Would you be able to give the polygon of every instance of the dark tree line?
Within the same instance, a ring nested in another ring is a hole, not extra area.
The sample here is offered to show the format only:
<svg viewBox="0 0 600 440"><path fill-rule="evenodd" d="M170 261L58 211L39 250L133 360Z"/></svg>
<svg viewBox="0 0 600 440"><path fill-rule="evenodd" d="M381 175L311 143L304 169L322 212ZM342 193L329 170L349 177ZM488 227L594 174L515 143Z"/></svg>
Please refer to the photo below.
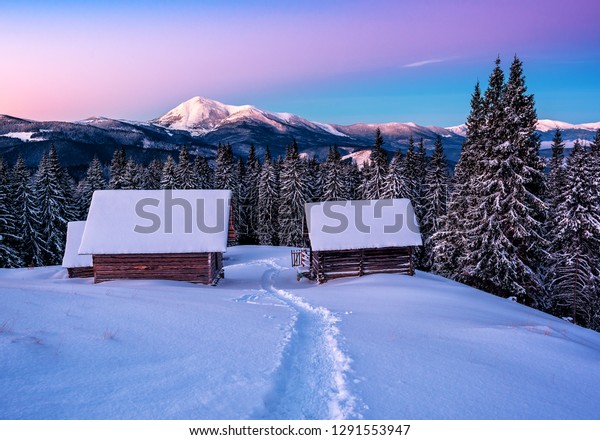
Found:
<svg viewBox="0 0 600 440"><path fill-rule="evenodd" d="M415 254L416 266L503 297L513 296L527 304L600 331L600 130L589 147L577 142L565 162L562 134L557 130L552 146L552 159L545 163L539 156L540 143L534 129L537 121L533 95L527 93L521 62L515 56L507 79L498 59L483 93L478 83L473 92L466 139L451 179L440 136L436 139L433 151L428 158L423 140L416 142L411 138L405 152L397 151L389 158L381 132L377 130L369 160L360 168L355 162L343 160L337 147L332 147L323 163L299 153L295 140L288 147L284 157L273 158L268 147L261 161L252 145L245 160L235 157L230 145L218 145L215 161L199 156L192 157L184 145L176 158L170 156L163 162L156 160L144 166L127 157L123 149L116 151L109 165L94 159L80 182L76 183L60 165L54 147L44 156L33 174L20 158L12 168L0 159L0 267L40 266L60 263L64 249L67 221L86 218L93 192L102 189L231 189L234 218L240 244L306 246L304 206L305 202L361 199L410 198L419 220L424 244Z"/></svg>

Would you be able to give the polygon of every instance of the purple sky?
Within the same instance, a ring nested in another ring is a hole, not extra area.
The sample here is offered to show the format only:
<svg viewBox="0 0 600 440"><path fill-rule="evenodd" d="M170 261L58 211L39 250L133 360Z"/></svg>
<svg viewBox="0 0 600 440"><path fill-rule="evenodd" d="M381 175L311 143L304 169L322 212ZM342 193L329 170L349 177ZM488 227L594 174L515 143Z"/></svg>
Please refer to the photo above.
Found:
<svg viewBox="0 0 600 440"><path fill-rule="evenodd" d="M362 122L414 121L426 125L454 125L463 122L467 114L470 94L478 78L484 85L499 53L506 68L516 52L523 61L530 92L535 93L539 117L578 123L600 121L600 27L598 23L599 2L590 0L502 1L444 1L410 0L357 2L347 1L229 1L172 1L96 2L76 1L22 2L2 6L0 17L0 113L41 120L74 120L96 115L145 121L165 113L180 102L198 94L232 104L253 104L270 111L288 111L318 121L343 123Z"/></svg>

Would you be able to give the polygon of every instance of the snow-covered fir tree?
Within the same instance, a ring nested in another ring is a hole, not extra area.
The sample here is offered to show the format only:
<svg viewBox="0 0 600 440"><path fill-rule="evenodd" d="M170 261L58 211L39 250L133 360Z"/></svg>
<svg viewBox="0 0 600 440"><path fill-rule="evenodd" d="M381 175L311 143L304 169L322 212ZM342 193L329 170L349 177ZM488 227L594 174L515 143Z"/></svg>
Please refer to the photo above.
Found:
<svg viewBox="0 0 600 440"><path fill-rule="evenodd" d="M194 162L194 172L196 176L197 184L197 189L213 189L213 171L209 163L207 158L202 156L198 155Z"/></svg>
<svg viewBox="0 0 600 440"><path fill-rule="evenodd" d="M322 169L320 164L318 160L314 156L304 159L306 170L307 175L311 178L307 180L308 190L308 202L316 202L320 200L322 196L323 190L323 180Z"/></svg>
<svg viewBox="0 0 600 440"><path fill-rule="evenodd" d="M15 267L19 267L23 265L23 261L17 247L22 238L22 232L17 222L17 218L14 214L14 201L12 191L12 183L8 166L4 160L0 157L0 267L8 268Z"/></svg>
<svg viewBox="0 0 600 440"><path fill-rule="evenodd" d="M14 214L20 233L20 238L17 248L20 256L25 266L39 266L43 265L43 261L46 250L45 244L42 240L40 233L41 229L40 218L40 212L34 189L31 173L26 166L22 157L19 157L12 171L12 193Z"/></svg>
<svg viewBox="0 0 600 440"><path fill-rule="evenodd" d="M519 59L515 58L508 83L504 85L504 75L497 61L484 97L486 121L483 137L486 157L476 177L478 184L477 205L470 207L470 217L477 220L470 231L473 236L465 256L463 269L465 280L470 284L501 296L516 296L526 303L538 305L543 296L541 273L544 253L543 222L546 206L535 191L542 191L544 178L541 163L538 156L539 140L535 134L536 114L532 95L527 95Z"/></svg>
<svg viewBox="0 0 600 440"><path fill-rule="evenodd" d="M142 165L138 164L131 158L126 161L125 169L123 173L123 178L121 184L121 189L128 190L134 190L141 189L143 182L142 180L144 172Z"/></svg>
<svg viewBox="0 0 600 440"><path fill-rule="evenodd" d="M306 163L299 156L297 143L294 139L291 145L287 148L286 155L281 168L280 176L279 221L279 236L280 244L287 246L305 246L304 209L305 203L309 201L309 184L308 179L310 179L306 172Z"/></svg>
<svg viewBox="0 0 600 440"><path fill-rule="evenodd" d="M177 166L172 156L169 155L163 166L162 174L160 184L160 189L177 189Z"/></svg>
<svg viewBox="0 0 600 440"><path fill-rule="evenodd" d="M278 220L279 198L279 180L276 168L272 160L269 148L267 147L263 164L261 168L258 190L258 219L257 232L259 244L264 245L274 245L278 244Z"/></svg>
<svg viewBox="0 0 600 440"><path fill-rule="evenodd" d="M465 141L462 147L458 163L455 167L449 204L447 213L442 219L440 231L436 233L433 240L435 244L433 271L448 278L459 279L462 270L461 259L465 256L468 242L472 239L467 224L475 227L474 223L467 218L471 214L476 203L476 193L477 183L472 180L482 160L482 132L485 122L485 112L479 83L477 83L471 98L471 109L466 124L467 128Z"/></svg>
<svg viewBox="0 0 600 440"><path fill-rule="evenodd" d="M261 169L260 163L257 157L254 145L252 144L249 149L245 167L245 172L242 180L240 180L240 190L239 201L243 214L241 217L241 222L239 236L239 242L246 244L258 244L258 239L257 235L258 215L259 193L259 184Z"/></svg>
<svg viewBox="0 0 600 440"><path fill-rule="evenodd" d="M388 173L385 181L383 197L387 199L400 198L405 198L412 199L412 192L409 184L406 178L405 168L405 164L402 153L399 149L394 154L390 163Z"/></svg>
<svg viewBox="0 0 600 440"><path fill-rule="evenodd" d="M435 149L428 163L423 186L423 193L421 209L422 218L420 223L422 236L424 242L422 258L420 264L423 270L430 271L433 266L434 260L435 239L433 238L436 233L441 230L442 219L447 215L449 172L443 148L441 137L438 135L435 141Z"/></svg>
<svg viewBox="0 0 600 440"><path fill-rule="evenodd" d="M198 180L197 175L194 169L194 165L191 161L189 152L186 146L183 145L179 154L178 162L176 170L177 189L198 189Z"/></svg>
<svg viewBox="0 0 600 440"><path fill-rule="evenodd" d="M360 193L360 189L362 178L362 173L355 161L351 160L344 162L344 171L346 175L347 179L348 191L348 200L359 200L361 197Z"/></svg>
<svg viewBox="0 0 600 440"><path fill-rule="evenodd" d="M216 189L230 189L233 193L236 189L236 172L233 152L230 144L223 145L219 144L217 151L216 161L215 166L214 185Z"/></svg>
<svg viewBox="0 0 600 440"><path fill-rule="evenodd" d="M554 307L559 316L570 316L574 322L600 331L600 198L598 194L598 183L594 178L594 165L591 160L592 152L586 152L580 143L576 142L567 161L563 190L564 194L556 207L551 249L548 285Z"/></svg>
<svg viewBox="0 0 600 440"><path fill-rule="evenodd" d="M377 128L375 135L375 140L373 148L370 155L370 164L368 174L364 183L365 189L364 187L363 193L366 199L375 200L384 198L385 184L386 177L388 173L388 165L387 154L382 146L384 142L379 128Z"/></svg>
<svg viewBox="0 0 600 440"><path fill-rule="evenodd" d="M46 251L43 260L45 265L59 264L63 257L66 238L67 223L75 219L76 214L72 197L72 188L69 187L67 174L60 166L54 146L52 146L48 154L43 156L35 176L35 194L40 211L40 235Z"/></svg>
<svg viewBox="0 0 600 440"><path fill-rule="evenodd" d="M125 175L127 162L126 159L126 154L124 148L115 150L110 167L110 174L108 188L111 189L122 189L125 184Z"/></svg>
<svg viewBox="0 0 600 440"><path fill-rule="evenodd" d="M323 176L321 200L324 201L333 201L346 200L350 199L349 185L347 171L347 166L342 163L338 148L334 147L330 148L326 161L321 164L322 170L321 174Z"/></svg>
<svg viewBox="0 0 600 440"><path fill-rule="evenodd" d="M160 189L162 176L163 164L159 159L153 159L144 170L142 181L142 188L148 190L153 190Z"/></svg>
<svg viewBox="0 0 600 440"><path fill-rule="evenodd" d="M78 197L79 219L86 220L94 190L102 190L106 188L106 180L104 179L102 165L98 158L95 156L92 160L87 170L86 175L79 185L78 190Z"/></svg>

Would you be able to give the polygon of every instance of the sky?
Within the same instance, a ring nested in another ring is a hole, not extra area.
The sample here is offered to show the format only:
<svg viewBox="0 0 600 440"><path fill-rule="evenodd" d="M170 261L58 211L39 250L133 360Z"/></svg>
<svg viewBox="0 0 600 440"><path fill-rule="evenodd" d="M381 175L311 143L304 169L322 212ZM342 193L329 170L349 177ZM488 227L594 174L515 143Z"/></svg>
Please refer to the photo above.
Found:
<svg viewBox="0 0 600 440"><path fill-rule="evenodd" d="M93 116L145 121L162 115L181 102L197 95L236 105L251 104L269 111L294 113L315 121L348 124L358 122L380 123L413 121L425 125L451 126L463 123L468 115L470 95L477 80L484 87L498 55L507 70L516 53L523 62L529 92L535 95L539 117L575 123L600 122L600 27L597 19L600 8L598 0L461 0L329 1L325 0L199 1L174 0L168 1L0 1L0 113L38 120L78 120Z"/></svg>

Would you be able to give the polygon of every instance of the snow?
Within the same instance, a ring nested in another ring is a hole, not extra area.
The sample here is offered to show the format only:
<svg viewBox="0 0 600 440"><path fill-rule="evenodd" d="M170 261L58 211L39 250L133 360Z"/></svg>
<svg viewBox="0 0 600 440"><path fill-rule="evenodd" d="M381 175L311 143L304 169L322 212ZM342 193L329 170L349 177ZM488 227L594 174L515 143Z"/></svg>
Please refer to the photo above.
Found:
<svg viewBox="0 0 600 440"><path fill-rule="evenodd" d="M418 246L422 245L421 235L413 208L409 199L389 199L385 200L349 201L331 201L306 204L306 215L310 241L312 249L317 251L409 246Z"/></svg>
<svg viewBox="0 0 600 440"><path fill-rule="evenodd" d="M467 133L467 125L465 124L461 124L459 125L450 127L446 127L446 130L450 131L461 136L465 137Z"/></svg>
<svg viewBox="0 0 600 440"><path fill-rule="evenodd" d="M356 163L358 167L362 169L364 165L370 161L371 149L363 150L358 151L342 156L341 160L351 159L355 163Z"/></svg>
<svg viewBox="0 0 600 440"><path fill-rule="evenodd" d="M11 132L0 135L1 136L8 137L18 139L24 142L37 141L44 141L45 139L41 137L32 138L32 135L33 136L39 133L36 132Z"/></svg>
<svg viewBox="0 0 600 440"><path fill-rule="evenodd" d="M600 122L595 123L577 124L573 124L560 121L556 121L547 119L541 119L537 121L536 129L542 132L553 131L557 129L564 130L576 129L587 130L594 130L600 129Z"/></svg>
<svg viewBox="0 0 600 440"><path fill-rule="evenodd" d="M81 254L171 253L222 252L226 251L228 228L230 190L106 190L94 192L79 252Z"/></svg>
<svg viewBox="0 0 600 440"><path fill-rule="evenodd" d="M92 259L91 255L79 255L78 251L85 227L86 221L78 221L76 222L69 222L67 226L67 237L65 249L65 252L62 263L62 267L68 268L85 267L92 267Z"/></svg>
<svg viewBox="0 0 600 440"><path fill-rule="evenodd" d="M596 419L600 411L600 335L546 314L433 275L418 272L414 277L384 274L334 280L320 286L305 279L297 283L295 270L289 267L289 248L242 246L231 248L224 263L226 275L215 288L171 281L119 281L94 284L90 279L67 279L64 268L0 269L0 361L4 372L0 377L0 419L247 419L316 418L417 419Z"/></svg>

